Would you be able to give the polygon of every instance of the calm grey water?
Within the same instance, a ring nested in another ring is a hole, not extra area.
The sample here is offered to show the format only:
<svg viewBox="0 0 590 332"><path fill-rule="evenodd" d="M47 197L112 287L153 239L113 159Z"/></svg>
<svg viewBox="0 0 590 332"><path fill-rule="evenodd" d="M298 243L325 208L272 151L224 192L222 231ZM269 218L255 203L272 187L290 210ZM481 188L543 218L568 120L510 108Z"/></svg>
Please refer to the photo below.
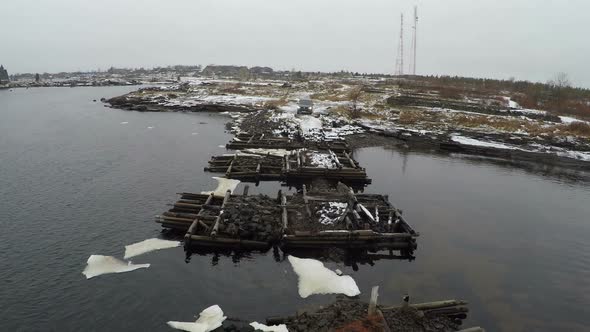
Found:
<svg viewBox="0 0 590 332"><path fill-rule="evenodd" d="M224 152L223 146L231 137L222 130L227 117L206 114L142 113L113 110L91 100L122 94L133 88L113 87L105 88L58 88L0 91L0 309L0 331L169 331L166 320L188 320L208 305L219 304L229 316L261 320L267 316L292 314L301 306L332 301L332 296L316 296L303 300L297 296L296 277L287 262L276 262L272 252L238 258L197 254L187 263L181 247L138 256L133 262L153 264L149 269L85 279L81 273L90 254L123 255L124 245L160 235L159 226L153 222L153 216L165 210L180 191L198 191L215 186L210 174L202 171L210 155ZM374 181L367 191L388 194L395 205L403 209L406 217L421 234L416 261L380 261L354 269L341 263L326 263L354 276L366 299L373 285L380 285L380 302L396 304L406 292L417 302L460 297L469 301L471 310L467 325L484 325L491 331L560 331L589 330L590 321L590 190L586 182L552 176L544 176L495 163L421 153L373 148L354 152ZM270 184L250 191L275 191Z"/></svg>

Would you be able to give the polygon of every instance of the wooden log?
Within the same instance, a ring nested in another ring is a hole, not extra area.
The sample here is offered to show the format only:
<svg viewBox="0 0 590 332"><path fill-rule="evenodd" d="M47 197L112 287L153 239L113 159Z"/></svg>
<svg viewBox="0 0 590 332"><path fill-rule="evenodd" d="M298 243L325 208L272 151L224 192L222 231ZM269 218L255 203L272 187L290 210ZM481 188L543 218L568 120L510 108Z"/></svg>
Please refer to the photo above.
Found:
<svg viewBox="0 0 590 332"><path fill-rule="evenodd" d="M309 218L313 217L312 216L311 208L310 207L309 200L307 194L307 189L305 184L303 184L302 188L303 198L305 206L306 211Z"/></svg>
<svg viewBox="0 0 590 332"><path fill-rule="evenodd" d="M375 219L371 214L369 210L360 203L357 204L357 205L362 212L368 217L371 222L375 223Z"/></svg>
<svg viewBox="0 0 590 332"><path fill-rule="evenodd" d="M331 150L328 150L329 154L330 154L331 158L336 165L339 170L340 168L341 170L342 166L338 158L335 153Z"/></svg>
<svg viewBox="0 0 590 332"><path fill-rule="evenodd" d="M380 220L379 213L378 205L375 205L375 213L374 211L375 215L375 219L376 223L379 223L379 218Z"/></svg>
<svg viewBox="0 0 590 332"><path fill-rule="evenodd" d="M463 313L468 313L469 309L465 307L459 307L451 307L435 309L426 310L422 310L425 314L434 315L442 315L446 316L451 315L455 315Z"/></svg>
<svg viewBox="0 0 590 332"><path fill-rule="evenodd" d="M377 306L378 292L379 286L376 286L372 287L371 293L368 310L368 315L375 315L376 313L377 308L375 307Z"/></svg>
<svg viewBox="0 0 590 332"><path fill-rule="evenodd" d="M343 153L348 160L352 168L358 168L357 164L355 162L345 150Z"/></svg>
<svg viewBox="0 0 590 332"><path fill-rule="evenodd" d="M195 233L197 225L203 222L200 219L205 211L204 209L201 209L193 221L188 229L187 234L186 233L184 238L190 241L190 237L189 240L186 235L188 234L189 236ZM208 205L212 203L214 196L213 192L211 193L206 200L204 205ZM206 224L204 228L207 228Z"/></svg>
<svg viewBox="0 0 590 332"><path fill-rule="evenodd" d="M228 179L231 173L234 162L236 160L237 156L238 155L235 155L233 160L230 163L229 168L228 166L227 170L225 174Z"/></svg>
<svg viewBox="0 0 590 332"><path fill-rule="evenodd" d="M219 226L219 224L223 214L223 210L225 206L231 195L231 191L229 190L227 190L221 206L221 210L220 214L219 214L216 219L213 228L212 226L211 237L215 237L217 234Z"/></svg>
<svg viewBox="0 0 590 332"><path fill-rule="evenodd" d="M463 300L457 300L453 299L451 300L447 300L428 302L423 303L411 304L410 306L418 310L427 310L459 306L468 304L469 303ZM388 307L381 307L381 310L385 311L388 310L392 310L402 308L399 306L392 306Z"/></svg>
<svg viewBox="0 0 590 332"><path fill-rule="evenodd" d="M287 200L285 195L283 193L281 199L282 214L283 228L283 232L285 232L287 230L288 226L288 218L286 206L287 206Z"/></svg>
<svg viewBox="0 0 590 332"><path fill-rule="evenodd" d="M485 329L484 329L480 327L470 327L472 328L468 328L457 331L459 332L485 332Z"/></svg>
<svg viewBox="0 0 590 332"><path fill-rule="evenodd" d="M269 247L269 243L265 242L258 241L237 239L220 237L214 238L207 236L192 235L190 236L192 244L195 244L205 246L226 246L230 245L247 247L260 249L264 249Z"/></svg>

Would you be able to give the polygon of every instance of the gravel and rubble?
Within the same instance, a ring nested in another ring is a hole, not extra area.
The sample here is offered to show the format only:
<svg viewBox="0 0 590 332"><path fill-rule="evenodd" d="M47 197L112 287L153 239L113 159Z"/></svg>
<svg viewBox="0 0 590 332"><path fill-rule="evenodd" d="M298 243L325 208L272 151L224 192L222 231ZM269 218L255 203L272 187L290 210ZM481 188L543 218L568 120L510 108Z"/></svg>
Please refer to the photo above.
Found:
<svg viewBox="0 0 590 332"><path fill-rule="evenodd" d="M292 332L321 331L381 331L383 327L382 320L376 316L371 317L367 315L369 304L355 299L353 299L342 296L338 296L337 300L333 303L324 307L320 307L316 310L305 311L295 316L287 318L284 322L287 326L288 330ZM383 316L388 326L391 331L417 332L418 331L456 331L460 328L453 320L442 315L424 315L420 311L410 307L382 311Z"/></svg>

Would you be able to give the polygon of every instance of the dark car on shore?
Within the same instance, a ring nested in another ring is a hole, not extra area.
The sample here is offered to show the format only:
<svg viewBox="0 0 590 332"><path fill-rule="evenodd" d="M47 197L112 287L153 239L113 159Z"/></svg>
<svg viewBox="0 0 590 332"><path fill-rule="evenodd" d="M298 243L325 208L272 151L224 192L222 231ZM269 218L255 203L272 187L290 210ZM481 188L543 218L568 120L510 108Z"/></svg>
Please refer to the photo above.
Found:
<svg viewBox="0 0 590 332"><path fill-rule="evenodd" d="M299 107L297 111L297 114L312 114L313 103L312 103L311 99L307 98L300 98L298 103Z"/></svg>

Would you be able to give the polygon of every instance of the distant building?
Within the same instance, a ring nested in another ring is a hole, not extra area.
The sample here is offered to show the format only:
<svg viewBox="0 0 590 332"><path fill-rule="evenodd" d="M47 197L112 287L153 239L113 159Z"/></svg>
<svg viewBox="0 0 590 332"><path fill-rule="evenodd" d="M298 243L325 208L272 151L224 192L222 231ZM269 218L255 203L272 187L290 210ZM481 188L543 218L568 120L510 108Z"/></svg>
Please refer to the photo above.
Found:
<svg viewBox="0 0 590 332"><path fill-rule="evenodd" d="M3 66L4 65L0 65L0 84L8 83L10 79L7 71Z"/></svg>
<svg viewBox="0 0 590 332"><path fill-rule="evenodd" d="M256 76L269 76L273 74L274 72L272 68L268 67L255 66L250 68L250 73Z"/></svg>
<svg viewBox="0 0 590 332"><path fill-rule="evenodd" d="M217 76L234 77L238 77L244 73L244 72L248 72L248 68L245 66L221 65L208 65L202 70L202 74L208 76Z"/></svg>

